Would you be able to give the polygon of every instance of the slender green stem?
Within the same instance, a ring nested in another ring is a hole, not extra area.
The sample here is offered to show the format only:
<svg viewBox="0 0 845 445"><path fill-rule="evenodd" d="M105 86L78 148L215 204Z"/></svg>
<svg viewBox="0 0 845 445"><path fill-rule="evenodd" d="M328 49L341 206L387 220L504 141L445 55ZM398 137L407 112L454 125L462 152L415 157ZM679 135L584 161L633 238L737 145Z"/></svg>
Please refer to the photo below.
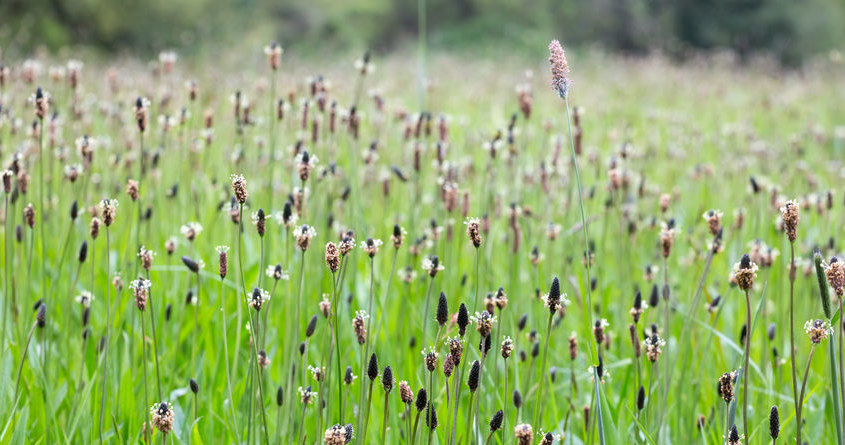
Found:
<svg viewBox="0 0 845 445"><path fill-rule="evenodd" d="M148 394L147 373L147 365L146 344L145 340L146 336L145 331L145 324L143 318L143 311L139 310L139 319L142 329L142 335L141 339L142 345L142 356L143 360L142 364L144 383L144 404L142 407L143 418L146 423L149 419L149 411L148 407L150 406ZM148 432L149 428L144 427L144 442L149 444Z"/></svg>
<svg viewBox="0 0 845 445"><path fill-rule="evenodd" d="M105 401L106 381L106 377L108 373L108 363L110 336L111 319L110 314L110 288L108 280L110 265L109 255L110 245L110 231L108 226L106 226L106 261L107 265L106 270L106 281L107 299L106 303L107 309L107 319L105 337L105 346L101 384L101 396L98 429L99 427L99 438L101 445L103 442L103 424Z"/></svg>
<svg viewBox="0 0 845 445"><path fill-rule="evenodd" d="M538 385L539 385L537 398L534 405L535 409L532 418L532 425L537 425L537 416L539 412L539 408L543 403L543 395L546 384L547 376L545 368L547 359L550 336L550 331L554 316L554 313L550 313L547 324L546 335L543 352L542 364L538 370L540 375Z"/></svg>
<svg viewBox="0 0 845 445"><path fill-rule="evenodd" d="M228 402L232 418L232 424L238 444L240 443L240 439L234 407L234 400L232 396L232 390L229 364L228 347L227 332L225 310L225 302L224 295L225 287L223 278L221 278L220 285L220 307L221 321L223 329L224 359L224 365L226 373L226 378L228 397Z"/></svg>
<svg viewBox="0 0 845 445"><path fill-rule="evenodd" d="M811 363L815 349L817 343L812 343L810 351L808 356L807 363L804 374L800 393L799 398L799 413L803 412L803 403L807 380ZM797 424L798 429L799 433L801 429L801 424ZM800 432L799 435L800 438Z"/></svg>
<svg viewBox="0 0 845 445"><path fill-rule="evenodd" d="M748 371L750 356L751 330L751 314L750 291L746 289L745 293L746 301L746 316L745 361L743 371L743 425L746 443L749 443L749 434L747 424L747 419L748 413L747 409L748 405L748 381L750 378L750 374Z"/></svg>
<svg viewBox="0 0 845 445"><path fill-rule="evenodd" d="M26 356L31 339L37 323L33 323L28 335L22 355L21 360L18 371L16 380L15 393L15 401L17 401L19 394L20 383L22 371L23 366L25 362Z"/></svg>
<svg viewBox="0 0 845 445"><path fill-rule="evenodd" d="M790 274L790 305L789 309L790 317L789 323L790 325L790 342L791 354L790 358L792 375L794 404L796 423L796 444L802 445L801 436L801 407L798 396L797 374L796 365L796 356L794 322L794 274ZM794 248L794 242L790 242L790 268L795 269Z"/></svg>
<svg viewBox="0 0 845 445"><path fill-rule="evenodd" d="M590 256L586 216L584 208L583 193L576 156L574 144L568 98L567 96L565 100L570 141L573 168L575 173L579 197L579 204L586 257L589 261L585 261L586 273L586 292L587 300L584 306L585 315L584 320L584 329L590 345L589 349L590 359L594 369L598 362L598 352L595 340L591 334L592 316L591 282L590 271ZM599 433L600 441L604 444L604 439L602 415L601 403L599 402L597 412L597 419L599 426ZM596 393L600 395L600 386L596 383Z"/></svg>

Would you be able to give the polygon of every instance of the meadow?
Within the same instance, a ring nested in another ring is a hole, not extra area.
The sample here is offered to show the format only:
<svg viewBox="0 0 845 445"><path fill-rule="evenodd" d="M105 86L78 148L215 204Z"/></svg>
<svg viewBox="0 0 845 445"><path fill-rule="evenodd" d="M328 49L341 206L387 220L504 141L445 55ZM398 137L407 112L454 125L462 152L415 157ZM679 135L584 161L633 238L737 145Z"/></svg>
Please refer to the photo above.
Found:
<svg viewBox="0 0 845 445"><path fill-rule="evenodd" d="M845 69L836 56L787 71L763 59L741 64L728 55L709 55L678 64L659 55L627 59L593 50L569 53L552 44L551 66L542 45L534 56L433 55L425 61L423 78L413 54L336 56L322 61L287 54L276 44L211 60L183 60L168 50L152 61L44 56L7 60L0 70L0 154L3 184L2 354L0 358L0 443L497 444L843 443L843 303L845 268L841 256L845 141Z"/></svg>

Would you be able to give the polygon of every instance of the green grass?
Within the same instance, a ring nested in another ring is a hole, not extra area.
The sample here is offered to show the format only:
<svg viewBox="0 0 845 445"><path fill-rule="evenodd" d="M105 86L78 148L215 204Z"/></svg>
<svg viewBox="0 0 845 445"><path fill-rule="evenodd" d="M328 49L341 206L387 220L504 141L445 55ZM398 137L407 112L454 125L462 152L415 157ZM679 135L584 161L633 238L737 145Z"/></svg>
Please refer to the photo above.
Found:
<svg viewBox="0 0 845 445"><path fill-rule="evenodd" d="M578 158L593 254L593 308L586 308L584 242L563 104L549 87L545 59L470 60L446 55L429 59L431 134L413 137L418 102L413 57L403 54L376 61L377 69L364 79L363 91L377 90L386 102L382 113L367 94L359 105L360 137L353 140L339 115L334 134L329 131L331 101L346 109L358 86L352 60L284 59L275 88L290 106L276 126L275 184L269 184L269 71L258 48L254 54L226 55L223 62L191 60L171 74L154 76L136 60L115 60L84 66L75 102L68 85L41 74L36 82L50 92L61 121L54 133L45 125L43 160L28 127L34 116L27 99L36 88L16 75L1 90L0 145L4 168L21 152L19 166L33 176L26 194L11 193L3 239L4 264L3 309L7 327L0 364L0 443L97 443L101 380L105 372L104 443L141 443L149 404L172 402L176 421L167 443L294 443L302 430L308 443L319 443L332 424L355 424L370 383L351 322L356 311L368 309L371 264L360 243L370 237L384 240L374 261L369 351L378 355L379 373L391 365L397 384L385 400L380 378L373 384L367 443L407 443L407 428L397 382L406 379L415 392L429 384L421 352L438 332L440 355L431 393L439 422L430 443L447 444L454 410L455 377L449 379L448 403L442 366L447 350L441 341L458 333L453 321L438 331L434 317L439 292L446 294L450 315L464 302L471 314L484 310L483 297L503 286L509 302L497 315L490 354L484 361L477 401L478 441L487 439L489 419L504 408L505 429L493 435L490 443L514 443L513 427L538 413L533 430L565 435L564 443L600 443L593 423L599 402L607 443L642 443L721 442L726 406L715 390L718 377L744 362L739 333L745 318L745 298L727 282L732 266L757 238L781 252L769 267L761 267L751 294L752 323L748 402L750 443L767 443L769 407L780 407L783 444L795 435L789 356L789 243L776 226L777 202L794 197L802 204L796 251L796 346L800 370L805 366L810 343L802 328L805 319L824 318L810 261L817 245L826 259L841 250L842 191L840 170L845 140L841 65L813 65L800 72L776 72L763 63L739 67L716 57L679 66L657 57L629 60L593 53L571 57L573 85L569 103L580 108L583 152ZM679 230L666 269L671 293L670 328L663 328L664 301L644 312L638 333L655 323L667 343L653 368L643 356L638 373L627 332L635 288L647 298L664 271L659 242L660 222L674 217ZM302 186L292 151L298 138L319 161L305 184L309 192L299 224L313 225L317 233L304 255L287 229L269 218L263 247L249 216L258 210L281 211L293 188ZM820 346L809 369L802 436L811 443L836 443L828 349ZM610 344L599 348L608 374L596 401L584 328L588 309L592 320L607 319ZM468 366L479 357L479 335L471 324L464 343L456 442L467 443L470 392L465 388ZM141 270L137 258L136 228L141 244L157 252L150 273L152 303L141 319L128 284ZM125 193L127 179L138 179L138 132L132 108L138 95L151 98L139 207ZM297 350L324 294L331 300L335 283L341 366L337 367L332 326L321 314L302 358ZM238 257L238 226L230 219L231 174L244 174L249 194L244 210L242 269ZM545 339L548 310L535 295L546 293L556 275L572 303ZM106 253L105 226L95 241L88 235L92 207L105 197L120 200ZM320 72L331 82L324 113L312 102L305 131L301 129L301 100L310 94L305 76ZM335 278L326 266L323 246L351 228L357 243ZM712 208L724 211L724 246L704 276L709 235L702 213ZM290 280L262 279L262 287L274 293L257 318L246 302L265 268L280 263ZM15 382L36 299L47 303L47 327L36 329L23 366L20 400L15 401ZM65 164L84 163L73 142L86 133L96 140L92 163L73 184L64 177ZM464 218L489 216L476 279L476 251L465 235ZM250 100L252 123L238 135L230 96L238 89ZM111 288L111 336L107 368L97 346L106 329L106 290L117 272L125 285ZM532 339L549 345L545 402L537 407L541 357L532 358ZM73 298L85 289L93 293L89 336L83 341L82 308ZM349 365L357 378L343 393L344 417L339 419L337 373ZM520 114L514 86L525 83L534 91L531 117ZM309 385L327 405L321 416L316 402L303 411L297 388ZM261 333L258 341L271 363L258 371L247 324ZM608 171L612 161L628 177L627 186L610 194ZM408 230L392 279L394 223ZM229 245L229 275L221 282L217 273L217 245ZM432 280L420 267L424 255L437 255L445 268ZM443 165L436 160L440 115L449 124ZM190 116L163 134L158 115L178 115L183 105ZM214 113L212 144L199 142L205 109ZM204 260L200 288L180 257ZM196 220L204 229L191 244L180 233L181 225ZM22 224L23 207L31 201L37 206L34 232ZM508 334L516 344L513 356L503 361L497 344ZM637 417L637 375L647 388L646 409ZM481 147L499 132L503 141L495 158ZM39 208L37 170L45 168L45 208ZM200 99L190 103L183 83L197 79ZM326 367L327 379L322 384L311 377L306 366ZM441 200L444 183L457 187L452 207ZM673 364L668 394L663 391L664 359ZM568 338L576 331L578 357L570 364ZM86 262L80 266L75 255L84 239L89 243ZM105 79L108 68L116 68L118 89L113 92ZM643 277L646 264L660 266L653 283ZM423 415L416 444L430 440ZM535 267L528 258L535 244L544 259ZM196 416L189 378L199 382ZM511 114L517 113L512 146L507 143ZM319 116L318 143L310 142L314 116ZM82 211L74 223L67 215L74 200ZM386 400L391 404L384 438L381 424ZM758 195L749 191L751 175L764 187ZM673 198L663 214L658 201L665 192ZM561 228L556 240L546 237L550 222ZM524 405L513 407L511 390L519 389ZM226 363L221 316L226 317L228 358ZM198 306L186 306L187 291L200 296ZM734 211L744 209L744 225L737 229ZM719 294L722 302L712 313L705 306ZM171 236L178 241L172 255L163 247ZM157 396L155 353L164 401ZM284 405L276 406L276 388L284 388ZM698 308L690 307L703 275ZM434 297L423 320L429 283ZM826 191L833 191L833 207L824 208ZM366 162L373 139L379 156ZM231 375L233 401L228 400L227 366ZM417 274L411 281L402 279L407 266ZM771 323L777 328L773 341L765 333ZM138 209L152 214L138 225ZM585 426L584 407L592 406L591 419ZM516 323L525 313L528 321L521 332ZM414 167L415 147L420 147L418 172ZM419 344L425 322L427 344ZM570 407L570 381L576 386Z"/></svg>

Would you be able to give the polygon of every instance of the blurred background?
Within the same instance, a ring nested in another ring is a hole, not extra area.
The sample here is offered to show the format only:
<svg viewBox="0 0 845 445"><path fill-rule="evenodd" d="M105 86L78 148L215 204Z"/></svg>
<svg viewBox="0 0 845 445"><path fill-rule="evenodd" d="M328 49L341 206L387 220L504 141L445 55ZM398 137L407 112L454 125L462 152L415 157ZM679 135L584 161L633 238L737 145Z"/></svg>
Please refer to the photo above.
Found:
<svg viewBox="0 0 845 445"><path fill-rule="evenodd" d="M682 60L700 52L731 50L742 60L758 55L770 56L785 66L797 65L815 56L837 54L845 41L845 0L424 0L428 50L470 51L491 57L504 51L536 55L545 52L549 37L558 37L569 47L599 46L607 51L638 55L657 51ZM230 50L262 44L274 38L288 50L317 57L367 48L381 54L416 44L420 2L412 0L143 0L1 0L0 5L0 48L22 54L43 48L52 53L81 48L106 55L125 54L142 57L173 47L185 56L211 55L222 48Z"/></svg>

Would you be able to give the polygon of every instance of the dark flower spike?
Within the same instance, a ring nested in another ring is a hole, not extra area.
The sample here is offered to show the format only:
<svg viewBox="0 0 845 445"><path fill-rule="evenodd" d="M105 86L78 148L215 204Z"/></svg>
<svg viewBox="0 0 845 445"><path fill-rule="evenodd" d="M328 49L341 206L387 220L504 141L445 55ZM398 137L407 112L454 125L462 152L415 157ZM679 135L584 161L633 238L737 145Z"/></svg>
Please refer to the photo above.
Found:
<svg viewBox="0 0 845 445"><path fill-rule="evenodd" d="M181 259L182 261L189 270L193 273L198 273L199 269L199 266L197 262L191 258L187 256L182 256Z"/></svg>
<svg viewBox="0 0 845 445"><path fill-rule="evenodd" d="M373 381L378 377L378 361L374 352L370 358L368 367L367 371L367 375L370 380Z"/></svg>
<svg viewBox="0 0 845 445"><path fill-rule="evenodd" d="M441 327L447 323L449 317L447 301L445 293L441 292L439 298L436 316L436 320Z"/></svg>
<svg viewBox="0 0 845 445"><path fill-rule="evenodd" d="M498 410L494 415L491 420L489 424L490 428L490 432L492 433L500 429L502 425L503 421L503 410Z"/></svg>
<svg viewBox="0 0 845 445"><path fill-rule="evenodd" d="M468 377L467 384L470 390L473 394L477 389L479 385L480 371L480 364L478 360L475 360L472 364L472 366Z"/></svg>

